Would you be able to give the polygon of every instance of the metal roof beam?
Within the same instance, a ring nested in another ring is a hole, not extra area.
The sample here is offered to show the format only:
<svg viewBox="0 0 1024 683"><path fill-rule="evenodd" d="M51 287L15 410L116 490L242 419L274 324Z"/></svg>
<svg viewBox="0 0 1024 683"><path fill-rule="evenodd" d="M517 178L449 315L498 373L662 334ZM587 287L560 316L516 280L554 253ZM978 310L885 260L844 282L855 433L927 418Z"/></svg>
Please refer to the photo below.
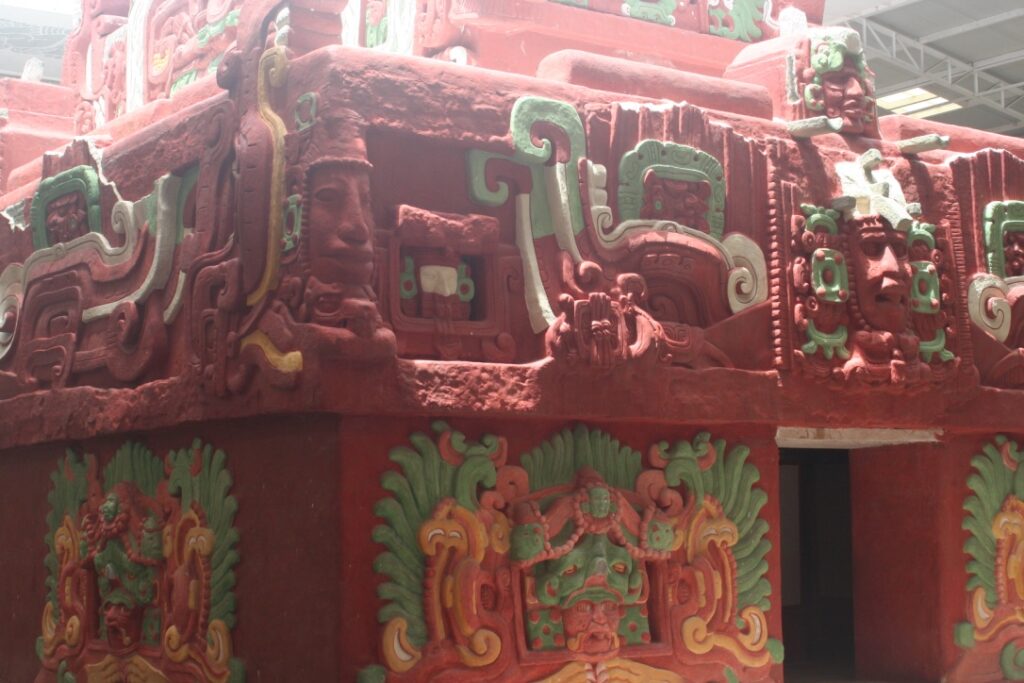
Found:
<svg viewBox="0 0 1024 683"><path fill-rule="evenodd" d="M984 69L993 68L1022 61L1024 61L1024 50L1017 50L1012 52L1008 52L991 58L974 62L975 69Z"/></svg>
<svg viewBox="0 0 1024 683"><path fill-rule="evenodd" d="M915 86L936 85L957 94L960 98L953 100L961 104L982 105L1011 118L1016 122L1024 125L1024 112L1007 107L1007 96L1012 98L1024 95L1024 87L1005 81L983 71L979 63L971 64L958 59L938 49L891 29L868 18L862 17L845 23L861 33L863 46L869 57L883 59L917 76ZM1020 50L1020 59L1024 59L1024 50Z"/></svg>
<svg viewBox="0 0 1024 683"><path fill-rule="evenodd" d="M873 16L881 13L897 9L924 1L922 0L885 0L869 6L847 12L839 16L832 17L830 16L826 18L827 23L832 24L839 24L861 18Z"/></svg>
<svg viewBox="0 0 1024 683"><path fill-rule="evenodd" d="M921 43L927 44L948 38L958 36L1024 17L1024 9L1018 9L983 18L966 24L961 24L946 30L936 32L922 36L917 40Z"/></svg>

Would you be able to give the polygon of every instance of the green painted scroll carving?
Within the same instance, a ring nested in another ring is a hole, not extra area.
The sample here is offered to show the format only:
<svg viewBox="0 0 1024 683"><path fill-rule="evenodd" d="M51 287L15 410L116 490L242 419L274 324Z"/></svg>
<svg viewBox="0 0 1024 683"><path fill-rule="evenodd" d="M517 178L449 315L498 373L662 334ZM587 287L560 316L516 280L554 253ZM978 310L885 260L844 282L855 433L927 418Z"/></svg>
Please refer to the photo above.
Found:
<svg viewBox="0 0 1024 683"><path fill-rule="evenodd" d="M531 220L534 238L561 233L566 237L577 234L583 229L582 208L579 191L578 162L586 154L586 143L582 122L574 107L565 102L539 97L522 97L513 105L510 121L510 135L514 150L509 156L473 149L467 155L470 196L476 201L489 206L498 206L508 201L509 191L506 183L500 183L494 191L486 186L484 171L489 160L503 158L530 168L532 190L530 194ZM543 123L562 132L568 144L567 148L559 148L556 163L550 164L554 148L551 139L541 139L538 146L533 140L534 126Z"/></svg>
<svg viewBox="0 0 1024 683"><path fill-rule="evenodd" d="M708 13L711 20L709 30L711 34L746 42L752 42L762 37L763 33L757 22L763 17L765 0L708 0Z"/></svg>
<svg viewBox="0 0 1024 683"><path fill-rule="evenodd" d="M677 0L625 0L622 7L624 14L633 18L671 26L675 25L674 12L677 6Z"/></svg>

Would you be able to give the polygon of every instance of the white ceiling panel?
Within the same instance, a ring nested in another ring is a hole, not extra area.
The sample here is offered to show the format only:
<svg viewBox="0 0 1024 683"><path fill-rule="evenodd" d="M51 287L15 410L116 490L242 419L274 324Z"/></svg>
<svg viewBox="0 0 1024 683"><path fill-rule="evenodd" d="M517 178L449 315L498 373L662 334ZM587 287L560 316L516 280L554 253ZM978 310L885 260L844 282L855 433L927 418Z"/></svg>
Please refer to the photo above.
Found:
<svg viewBox="0 0 1024 683"><path fill-rule="evenodd" d="M844 24L861 31L879 94L890 94L912 87L921 87L962 105L963 109L936 115L934 120L1018 135L1024 126L1024 1L1015 0L826 0L825 24Z"/></svg>

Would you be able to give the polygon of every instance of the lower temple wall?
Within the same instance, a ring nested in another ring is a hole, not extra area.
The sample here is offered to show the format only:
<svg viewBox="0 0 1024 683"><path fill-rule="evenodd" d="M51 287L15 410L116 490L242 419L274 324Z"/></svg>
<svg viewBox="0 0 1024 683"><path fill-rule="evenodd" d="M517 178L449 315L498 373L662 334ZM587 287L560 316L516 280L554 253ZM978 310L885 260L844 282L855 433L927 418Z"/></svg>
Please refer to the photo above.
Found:
<svg viewBox="0 0 1024 683"><path fill-rule="evenodd" d="M51 479L69 448L82 463L82 453L94 453L98 462L97 482L121 478L103 469L126 443L141 444L153 454L135 459L135 475L141 460L158 463L155 476L167 475L162 466L169 451L190 453L194 443L225 452L230 485L226 493L238 502L232 525L237 532L237 562L232 565L215 553L207 558L213 570L205 576L200 561L176 563L166 559L153 581L153 597L143 621L160 618L164 627L173 621L185 637L199 600L187 597L190 591L209 591L214 615L235 618L224 660L238 658L249 681L339 680L342 659L335 644L344 615L339 608L342 586L338 581L343 552L337 541L342 510L338 502L338 467L337 417L302 415L181 426L171 430L17 449L0 453L0 536L6 549L0 556L0 680L6 683L56 679L56 671L42 670L35 647L47 598L46 538L50 511ZM111 651L98 625L88 626L90 613L103 613L104 592L110 601L144 562L121 563L108 537L106 559L118 576L105 585L96 579L80 593L73 583L71 603L61 610L79 617L86 661L94 664ZM197 633L183 662L174 662L158 634L155 647L128 647L122 662L141 652L147 665L136 662L121 666L152 667L173 680L216 680L230 664L218 668L217 656L205 661L208 633ZM226 544L224 530L215 528L216 495L197 494L208 527L218 532L216 543ZM134 525L139 509L150 511L156 496L137 499L129 514L129 534L138 539L143 532ZM183 576L193 585L176 590L174 578ZM50 662L69 651L66 639ZM234 572L233 586L223 578L225 572ZM79 518L79 541L87 538ZM138 583L126 592L144 593ZM65 658L75 672L73 656ZM87 680L85 670L75 680Z"/></svg>
<svg viewBox="0 0 1024 683"><path fill-rule="evenodd" d="M545 421L293 415L184 425L168 430L14 449L0 453L0 538L8 550L0 555L0 681L52 681L68 671L85 680L115 652L122 667L147 666L176 681L205 669L208 680L302 680L377 681L544 680L601 670L663 681L782 681L778 453L772 427ZM850 459L857 675L875 680L996 682L1022 675L1015 640L1022 637L1020 559L1024 526L1022 458L1012 437L967 435L932 444L853 450ZM208 645L226 634L227 650ZM572 612L584 602L586 618Z"/></svg>
<svg viewBox="0 0 1024 683"><path fill-rule="evenodd" d="M0 554L0 635L0 681L47 681L144 672L174 680L258 680L540 680L582 665L658 681L781 680L781 622L778 561L777 454L771 429L735 426L704 431L699 427L552 421L398 419L300 415L181 425L172 429L0 452L0 536L11 551ZM422 498L425 524L436 518L446 530L475 528L459 505L471 501L457 471L470 460L479 508L492 510L480 563L436 564L438 557L461 557L458 545L437 548L430 565L421 550L403 557L403 565L421 580L405 586L397 568L379 558L389 547L380 500L397 496L410 453L422 459L417 477L405 478L415 497L447 492L458 502L441 515L444 504ZM536 503L558 548L581 524L574 552L530 565L529 499ZM431 610L430 577L442 575L449 608L475 589L475 611ZM417 639L415 623L396 637L388 618L422 610L431 643ZM540 604L534 589L559 561L583 582L564 578ZM570 624L569 599L593 603L591 622ZM536 448L530 481L517 480L522 454ZM417 664L401 672L402 652L388 651L388 643L407 645ZM456 476L434 480L429 468L449 459ZM600 635L605 616L624 634L614 644ZM705 653L679 656L684 637ZM631 533L647 511L646 542ZM526 626L535 618L547 619L553 633ZM704 487L705 505L694 506L693 487ZM530 493L511 506L516 485ZM433 444L441 460L422 460ZM210 645L227 636L227 650ZM474 637L469 627L495 634Z"/></svg>

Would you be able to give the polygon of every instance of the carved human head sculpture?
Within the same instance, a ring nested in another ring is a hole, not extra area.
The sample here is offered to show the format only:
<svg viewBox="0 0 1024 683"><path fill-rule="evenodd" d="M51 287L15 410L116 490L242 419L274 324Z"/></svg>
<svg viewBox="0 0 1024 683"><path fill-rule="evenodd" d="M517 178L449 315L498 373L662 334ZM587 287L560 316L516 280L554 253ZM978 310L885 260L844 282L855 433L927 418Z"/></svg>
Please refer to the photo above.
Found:
<svg viewBox="0 0 1024 683"><path fill-rule="evenodd" d="M1005 273L1007 277L1015 277L1024 276L1024 232L1015 230L1008 230L1003 233Z"/></svg>
<svg viewBox="0 0 1024 683"><path fill-rule="evenodd" d="M157 579L155 566L162 553L159 526L151 510L146 510L142 504L142 494L133 482L121 482L116 485L83 520L86 547L95 569L100 610L108 641L115 650L127 649L138 645L142 639L144 614L157 596Z"/></svg>
<svg viewBox="0 0 1024 683"><path fill-rule="evenodd" d="M663 177L656 174L653 169L648 169L643 178L644 189L643 202L640 213L641 218L648 219L669 220L705 232L710 232L707 217L712 188L709 183L697 180L688 180Z"/></svg>
<svg viewBox="0 0 1024 683"><path fill-rule="evenodd" d="M869 216L849 221L849 252L854 282L855 302L866 325L876 330L898 333L905 331L908 324L912 270L909 259L906 233L893 229L885 220L875 216Z"/></svg>
<svg viewBox="0 0 1024 683"><path fill-rule="evenodd" d="M352 111L336 110L317 117L308 129L289 137L290 152L297 157L292 163L293 189L302 195L302 226L299 238L298 273L304 281L299 316L302 321L335 327L346 327L362 336L369 336L380 322L371 285L374 268L374 224L371 206L370 173L364 138L364 124Z"/></svg>
<svg viewBox="0 0 1024 683"><path fill-rule="evenodd" d="M829 72L822 76L822 100L825 115L830 118L843 118L843 130L851 132L862 132L864 128L866 87L859 70L851 57L846 57L842 69Z"/></svg>
<svg viewBox="0 0 1024 683"><path fill-rule="evenodd" d="M606 535L588 534L570 551L562 557L540 564L535 571L538 595L542 603L556 604L560 609L566 648L582 658L603 658L612 656L620 649L619 626L627 604L635 603L639 597L642 579L633 559L627 550L612 543Z"/></svg>
<svg viewBox="0 0 1024 683"><path fill-rule="evenodd" d="M809 110L832 119L842 119L841 133L862 134L870 132L875 119L875 106L871 73L867 68L859 36L854 30L829 28L820 30L810 41L810 67L803 73L805 104Z"/></svg>
<svg viewBox="0 0 1024 683"><path fill-rule="evenodd" d="M308 263L311 275L323 283L359 286L370 284L373 270L373 223L368 172L365 164L333 160L318 163L310 168L308 175Z"/></svg>
<svg viewBox="0 0 1024 683"><path fill-rule="evenodd" d="M81 192L74 191L56 198L49 202L46 206L46 214L45 223L48 242L52 244L67 242L83 235L89 230L87 219L86 204L85 198Z"/></svg>
<svg viewBox="0 0 1024 683"><path fill-rule="evenodd" d="M567 649L578 660L595 662L615 656L622 646L649 642L650 636L646 610L650 561L662 559L679 538L675 522L650 510L637 510L621 491L612 487L591 469L578 472L575 492L547 498L544 509L528 504L518 506L514 515L516 523L511 532L511 554L528 577L526 594L526 637L531 650Z"/></svg>

